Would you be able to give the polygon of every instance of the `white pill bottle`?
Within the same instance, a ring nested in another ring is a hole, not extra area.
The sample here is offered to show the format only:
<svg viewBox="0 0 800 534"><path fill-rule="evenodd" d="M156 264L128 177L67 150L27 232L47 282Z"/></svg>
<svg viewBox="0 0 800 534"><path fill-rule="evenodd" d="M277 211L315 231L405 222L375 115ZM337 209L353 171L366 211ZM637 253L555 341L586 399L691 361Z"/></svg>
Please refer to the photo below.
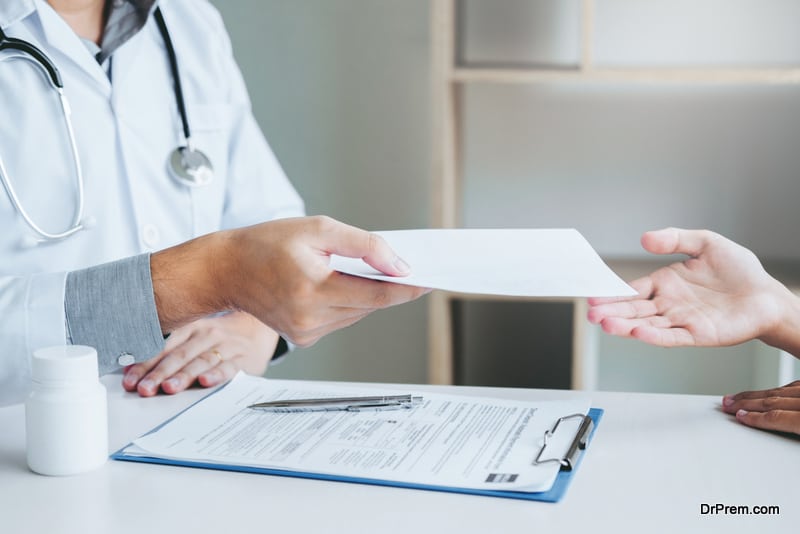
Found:
<svg viewBox="0 0 800 534"><path fill-rule="evenodd" d="M45 475L74 475L98 468L104 464L108 456L108 421L106 388L99 382L97 355L95 348L84 346L68 345L44 348L34 351L31 369L31 391L26 403L26 437L27 463L32 471Z"/></svg>

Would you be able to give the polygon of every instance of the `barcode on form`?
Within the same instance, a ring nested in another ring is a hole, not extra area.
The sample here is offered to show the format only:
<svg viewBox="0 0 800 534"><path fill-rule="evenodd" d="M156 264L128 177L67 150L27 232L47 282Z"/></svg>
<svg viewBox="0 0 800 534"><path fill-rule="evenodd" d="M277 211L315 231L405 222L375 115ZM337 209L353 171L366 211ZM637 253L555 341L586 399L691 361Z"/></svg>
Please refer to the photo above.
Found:
<svg viewBox="0 0 800 534"><path fill-rule="evenodd" d="M486 482L491 483L501 483L514 482L517 478L519 474L497 473L492 473L487 476Z"/></svg>

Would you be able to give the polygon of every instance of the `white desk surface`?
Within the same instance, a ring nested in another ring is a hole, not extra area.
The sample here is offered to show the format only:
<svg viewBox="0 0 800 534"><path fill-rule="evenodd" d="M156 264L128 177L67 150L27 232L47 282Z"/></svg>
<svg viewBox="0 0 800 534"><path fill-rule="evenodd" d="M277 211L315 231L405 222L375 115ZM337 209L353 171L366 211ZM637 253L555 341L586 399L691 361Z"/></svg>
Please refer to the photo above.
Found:
<svg viewBox="0 0 800 534"><path fill-rule="evenodd" d="M43 477L27 470L24 448L24 406L0 407L0 533L194 533L295 533L318 532L420 533L607 532L739 532L758 533L797 531L800 520L800 440L747 428L718 410L718 397L597 392L589 394L579 392L461 387L459 393L545 400L591 395L593 405L606 411L588 452L562 502L554 504L334 482L111 461L97 471L73 477ZM117 375L103 379L109 391L110 445L114 451L207 393L197 389L172 397L142 398L123 392ZM780 515L700 515L701 503L754 506L780 506ZM412 386L416 389L438 389L442 386ZM400 385L386 385L392 389L409 389Z"/></svg>

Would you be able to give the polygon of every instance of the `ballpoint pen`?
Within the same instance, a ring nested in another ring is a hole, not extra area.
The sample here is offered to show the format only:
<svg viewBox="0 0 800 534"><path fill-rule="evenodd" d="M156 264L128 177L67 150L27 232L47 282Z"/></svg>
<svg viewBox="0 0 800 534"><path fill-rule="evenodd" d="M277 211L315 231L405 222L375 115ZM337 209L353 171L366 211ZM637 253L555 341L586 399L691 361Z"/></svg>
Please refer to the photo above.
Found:
<svg viewBox="0 0 800 534"><path fill-rule="evenodd" d="M402 395L372 396L348 397L315 398L303 399L290 399L257 403L248 406L248 408L277 412L333 411L391 410L396 409L408 409L419 405L423 400L422 396Z"/></svg>

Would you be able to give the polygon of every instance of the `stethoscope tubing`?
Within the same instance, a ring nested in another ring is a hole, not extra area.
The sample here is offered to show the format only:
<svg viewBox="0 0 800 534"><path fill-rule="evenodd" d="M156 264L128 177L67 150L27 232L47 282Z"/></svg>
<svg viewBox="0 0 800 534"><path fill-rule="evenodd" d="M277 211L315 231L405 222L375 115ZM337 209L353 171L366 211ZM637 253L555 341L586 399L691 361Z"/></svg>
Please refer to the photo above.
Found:
<svg viewBox="0 0 800 534"><path fill-rule="evenodd" d="M67 98L63 90L63 81L57 68L44 52L34 45L24 40L9 37L0 29L0 51L7 50L16 50L26 55L17 55L4 58L0 57L0 61L19 59L30 61L41 70L52 87L57 91L69 139L77 185L77 203L75 213L68 229L57 233L49 232L41 228L33 219L22 204L10 179L2 157L0 157L0 178L13 205L26 223L37 235L49 240L59 240L74 234L83 228L81 221L84 209L84 184L82 168L71 118L71 109Z"/></svg>
<svg viewBox="0 0 800 534"><path fill-rule="evenodd" d="M40 227L33 219L22 204L9 176L3 160L0 155L0 178L14 207L29 227L42 238L49 240L59 240L70 236L83 229L82 221L84 208L84 182L81 162L71 118L71 108L62 87L55 86L55 78L51 77L43 64L26 56L19 55L0 58L0 62L12 59L21 59L29 61L38 66L45 74L47 78L58 94L63 117L68 135L77 185L77 199L75 213L68 229L62 232L49 232Z"/></svg>
<svg viewBox="0 0 800 534"><path fill-rule="evenodd" d="M154 12L154 17L165 45L173 81L176 100L181 120L185 140L189 145L191 137L189 122L187 115L177 57L167 26L160 8L156 8Z"/></svg>

